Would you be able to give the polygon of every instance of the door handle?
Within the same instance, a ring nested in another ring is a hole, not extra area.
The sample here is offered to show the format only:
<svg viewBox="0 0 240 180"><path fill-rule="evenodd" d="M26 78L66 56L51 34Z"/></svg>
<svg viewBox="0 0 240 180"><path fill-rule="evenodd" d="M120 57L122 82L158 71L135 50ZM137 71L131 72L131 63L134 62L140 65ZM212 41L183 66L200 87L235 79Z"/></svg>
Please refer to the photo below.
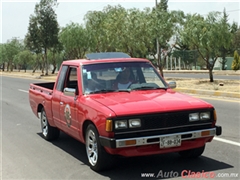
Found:
<svg viewBox="0 0 240 180"><path fill-rule="evenodd" d="M63 105L63 102L60 102L60 105Z"/></svg>

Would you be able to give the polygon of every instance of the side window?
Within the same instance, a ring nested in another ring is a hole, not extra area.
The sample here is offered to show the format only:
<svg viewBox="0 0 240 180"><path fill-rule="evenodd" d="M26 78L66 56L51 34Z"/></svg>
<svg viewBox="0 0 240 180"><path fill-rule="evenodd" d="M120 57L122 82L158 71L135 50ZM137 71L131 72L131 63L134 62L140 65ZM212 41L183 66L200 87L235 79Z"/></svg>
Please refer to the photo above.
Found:
<svg viewBox="0 0 240 180"><path fill-rule="evenodd" d="M77 81L78 83L77 72L77 68L73 67L70 67L68 72L68 76L66 77L68 77L66 85L66 87L71 88L72 88L76 89L78 84Z"/></svg>
<svg viewBox="0 0 240 180"><path fill-rule="evenodd" d="M77 69L76 68L72 68L71 66L69 73L69 81L77 81Z"/></svg>
<svg viewBox="0 0 240 180"><path fill-rule="evenodd" d="M57 83L56 89L59 91L62 91L63 89L64 84L65 80L64 82L68 68L68 66L62 66L62 69L61 69Z"/></svg>

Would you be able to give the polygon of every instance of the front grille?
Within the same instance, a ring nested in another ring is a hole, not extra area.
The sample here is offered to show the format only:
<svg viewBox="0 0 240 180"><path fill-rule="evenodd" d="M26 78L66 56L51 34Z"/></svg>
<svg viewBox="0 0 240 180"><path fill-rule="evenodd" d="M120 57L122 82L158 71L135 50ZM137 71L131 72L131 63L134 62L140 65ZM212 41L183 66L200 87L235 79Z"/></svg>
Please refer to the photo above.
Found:
<svg viewBox="0 0 240 180"><path fill-rule="evenodd" d="M177 126L188 125L189 124L189 120L188 113L170 113L168 114L160 114L151 116L147 116L142 118L144 125L145 128L148 129L162 128L173 127Z"/></svg>
<svg viewBox="0 0 240 180"><path fill-rule="evenodd" d="M142 123L142 124L141 128L124 129L120 130L115 130L113 131L117 134L115 135L122 134L132 134L139 135L139 136L144 134L147 135L151 134L155 134L154 132L162 133L167 134L167 133L180 132L191 130L198 130L202 128L210 128L212 124L213 120L213 111L209 110L211 111L211 119L206 121L201 121L189 122L189 113L200 112L206 111L206 108L205 110L185 111L177 112L161 113L157 114L145 115L129 117L122 117L117 119L123 119L140 118Z"/></svg>

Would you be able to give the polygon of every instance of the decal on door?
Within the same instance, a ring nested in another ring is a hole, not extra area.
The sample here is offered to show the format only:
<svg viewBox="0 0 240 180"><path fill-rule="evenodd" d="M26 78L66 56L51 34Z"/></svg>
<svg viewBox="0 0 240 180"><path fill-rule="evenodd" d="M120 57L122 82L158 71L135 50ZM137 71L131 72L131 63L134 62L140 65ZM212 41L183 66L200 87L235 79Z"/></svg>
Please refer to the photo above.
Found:
<svg viewBox="0 0 240 180"><path fill-rule="evenodd" d="M71 113L70 106L67 104L65 107L64 111L64 115L66 120L67 126L70 127L71 125Z"/></svg>

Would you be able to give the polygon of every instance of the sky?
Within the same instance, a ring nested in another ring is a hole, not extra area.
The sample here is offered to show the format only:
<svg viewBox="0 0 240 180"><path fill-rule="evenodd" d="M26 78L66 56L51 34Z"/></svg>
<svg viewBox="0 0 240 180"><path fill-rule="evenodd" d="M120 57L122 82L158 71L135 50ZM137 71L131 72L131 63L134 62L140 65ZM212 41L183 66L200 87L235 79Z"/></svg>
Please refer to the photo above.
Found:
<svg viewBox="0 0 240 180"><path fill-rule="evenodd" d="M26 34L29 22L30 15L34 13L34 8L36 4L40 2L40 0L0 0L0 43L5 43L13 38L25 39L24 38ZM155 0L111 0L68 0L58 0L59 5L56 9L57 16L59 25L63 27L72 22L81 24L85 23L83 19L85 14L89 11L98 10L96 11L101 11L105 6L110 5L114 6L119 4L127 9L133 8L137 8L142 10L146 7L155 7ZM168 6L169 10L181 10L187 13L193 14L196 13L206 16L210 11L216 11L223 12L224 8L225 8L229 17L229 23L237 22L240 27L240 0L168 0ZM156 0L159 2L161 0Z"/></svg>

